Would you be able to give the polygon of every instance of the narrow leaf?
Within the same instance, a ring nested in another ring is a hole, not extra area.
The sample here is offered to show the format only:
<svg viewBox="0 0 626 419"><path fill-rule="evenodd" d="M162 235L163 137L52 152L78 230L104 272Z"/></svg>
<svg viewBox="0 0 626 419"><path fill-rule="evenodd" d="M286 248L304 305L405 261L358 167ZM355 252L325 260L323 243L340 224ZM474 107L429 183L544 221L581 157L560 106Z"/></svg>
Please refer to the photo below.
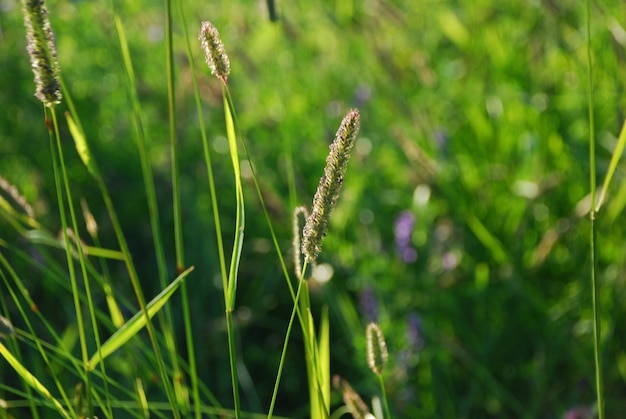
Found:
<svg viewBox="0 0 626 419"><path fill-rule="evenodd" d="M83 163L91 174L96 178L100 177L97 166L92 158L84 133L79 128L73 120L70 113L66 112L66 117L69 129L77 151Z"/></svg>
<svg viewBox="0 0 626 419"><path fill-rule="evenodd" d="M237 144L237 140L234 120L230 105L227 98L226 89L224 85L224 100L225 120L230 151L235 178L236 194L236 228L228 280L228 284L226 292L226 301L227 309L233 309L235 304L235 300L237 285L237 281L244 236L245 226L245 212L243 190L241 182L241 174Z"/></svg>
<svg viewBox="0 0 626 419"><path fill-rule="evenodd" d="M620 158L622 156L626 143L626 120L625 120L620 133L616 147L612 155L608 170L596 205L595 212L599 211L603 203L604 199Z"/></svg>
<svg viewBox="0 0 626 419"><path fill-rule="evenodd" d="M319 367L320 371L318 373L321 383L321 393L323 397L323 406L327 409L330 405L331 380L330 375L330 333L328 307L326 305L322 311L322 315L320 325L320 329L318 346L319 362Z"/></svg>
<svg viewBox="0 0 626 419"><path fill-rule="evenodd" d="M7 348L0 342L0 353L24 381L27 384L53 403L54 406L61 415L65 418L70 419L70 417L61 404L54 398L52 396L48 390L34 375L29 372L27 368L22 365L19 360L15 358Z"/></svg>
<svg viewBox="0 0 626 419"><path fill-rule="evenodd" d="M91 358L88 363L88 367L91 371L97 366L99 362L114 352L125 344L141 330L146 325L147 321L146 315L143 311L139 311L109 338ZM194 269L193 265L182 273L160 293L151 301L145 306L150 319L166 304L169 299L178 288L187 275Z"/></svg>
<svg viewBox="0 0 626 419"><path fill-rule="evenodd" d="M43 230L29 230L24 233L24 236L33 243L40 244L59 249L65 250L66 248L65 240L59 239L48 232ZM84 245L82 247L83 253L89 256L93 256L106 259L119 260L124 260L124 254L120 251ZM71 249L72 255L76 258L78 257L74 249Z"/></svg>

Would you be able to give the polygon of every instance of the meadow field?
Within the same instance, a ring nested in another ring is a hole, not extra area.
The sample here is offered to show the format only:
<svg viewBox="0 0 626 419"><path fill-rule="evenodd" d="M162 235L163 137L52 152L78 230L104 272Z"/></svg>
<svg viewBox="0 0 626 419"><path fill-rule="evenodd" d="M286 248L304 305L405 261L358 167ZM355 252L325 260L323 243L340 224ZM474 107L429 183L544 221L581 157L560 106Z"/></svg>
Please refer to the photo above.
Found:
<svg viewBox="0 0 626 419"><path fill-rule="evenodd" d="M622 130L626 113L626 3L615 0L487 0L155 1L46 0L16 0L0 1L0 418L240 418L621 418L626 410L626 168L620 159L626 138ZM218 48L205 21L218 30L225 53ZM34 93L46 82L59 84L54 92ZM337 155L344 139L354 141ZM330 194L322 188L334 176Z"/></svg>

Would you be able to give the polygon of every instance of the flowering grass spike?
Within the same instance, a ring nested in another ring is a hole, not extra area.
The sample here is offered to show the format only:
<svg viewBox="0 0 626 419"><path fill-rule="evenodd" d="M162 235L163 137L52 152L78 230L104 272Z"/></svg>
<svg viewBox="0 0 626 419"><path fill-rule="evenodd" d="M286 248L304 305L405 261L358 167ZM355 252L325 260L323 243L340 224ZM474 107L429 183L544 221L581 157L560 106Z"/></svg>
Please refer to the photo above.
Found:
<svg viewBox="0 0 626 419"><path fill-rule="evenodd" d="M13 327L10 321L4 317L0 315L0 338L3 338L14 335L15 332Z"/></svg>
<svg viewBox="0 0 626 419"><path fill-rule="evenodd" d="M35 95L46 107L52 107L60 103L62 98L60 83L58 76L60 71L58 65L54 35L48 17L48 12L43 0L23 0L23 10L27 39L27 50L30 56L31 66L35 77L36 89Z"/></svg>
<svg viewBox="0 0 626 419"><path fill-rule="evenodd" d="M351 109L344 118L330 147L330 152L326 160L326 166L315 195L311 213L307 219L303 232L303 253L311 263L315 261L321 251L322 241L326 234L331 213L337 202L352 148L353 148L360 126L360 117L357 109Z"/></svg>
<svg viewBox="0 0 626 419"><path fill-rule="evenodd" d="M373 417L369 411L368 407L358 394L353 389L347 380L344 379L337 375L333 376L333 386L341 391L344 403L350 412L353 418L358 419L372 419Z"/></svg>
<svg viewBox="0 0 626 419"><path fill-rule="evenodd" d="M373 322L368 324L366 331L367 357L368 366L375 374L380 375L388 359L388 353L386 343L380 326L376 323Z"/></svg>
<svg viewBox="0 0 626 419"><path fill-rule="evenodd" d="M212 73L225 84L230 73L230 63L217 29L212 23L206 21L202 23L199 38L203 49L205 53L205 59Z"/></svg>
<svg viewBox="0 0 626 419"><path fill-rule="evenodd" d="M302 206L295 208L293 215L293 240L294 262L295 273L298 278L302 278L302 272L301 249L302 249L301 242L301 236L302 230L300 227L300 216L302 215L305 220L308 216L308 211L306 207Z"/></svg>

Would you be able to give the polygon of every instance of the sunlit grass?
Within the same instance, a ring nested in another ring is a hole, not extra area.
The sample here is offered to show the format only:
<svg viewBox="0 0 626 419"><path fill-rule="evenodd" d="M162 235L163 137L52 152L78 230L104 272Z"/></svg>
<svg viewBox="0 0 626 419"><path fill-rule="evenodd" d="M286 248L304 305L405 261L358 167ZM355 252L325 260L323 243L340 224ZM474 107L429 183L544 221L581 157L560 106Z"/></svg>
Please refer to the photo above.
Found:
<svg viewBox="0 0 626 419"><path fill-rule="evenodd" d="M626 202L621 157L623 146L624 35L620 4L481 2L354 2L305 5L278 2L271 21L266 1L253 6L239 2L166 2L162 4L93 2L48 4L57 42L64 100L50 111L36 102L19 6L7 3L1 25L2 41L0 139L2 190L0 197L0 315L10 320L16 331L1 338L0 414L35 417L67 416L134 417L339 417L350 409L383 417L560 417L569 412L589 412L611 418L626 409L619 390L625 376L622 316L626 314L622 214ZM352 107L360 110L362 124L316 269L293 256L292 210L312 202L332 137L342 116ZM233 67L227 83L211 76L196 34L206 19L218 27ZM365 325L378 323L387 341L389 360L378 377L368 372ZM98 228L89 228L86 206Z"/></svg>

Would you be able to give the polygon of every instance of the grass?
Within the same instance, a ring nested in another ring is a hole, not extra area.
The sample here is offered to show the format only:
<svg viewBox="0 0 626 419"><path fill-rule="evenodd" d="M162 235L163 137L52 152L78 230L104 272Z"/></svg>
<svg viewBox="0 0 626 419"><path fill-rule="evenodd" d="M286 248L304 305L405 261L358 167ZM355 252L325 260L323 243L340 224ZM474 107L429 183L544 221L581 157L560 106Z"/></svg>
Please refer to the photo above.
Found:
<svg viewBox="0 0 626 419"><path fill-rule="evenodd" d="M622 215L626 202L623 165L624 32L621 2L399 2L276 3L279 21L270 21L266 2L54 2L48 4L63 81L63 103L44 112L35 98L20 4L8 1L0 17L0 177L6 179L0 201L0 315L12 322L15 332L0 330L0 417L148 417L341 417L357 393L375 417L563 417L575 411L612 418L626 409L622 396L626 379L624 262ZM318 261L299 278L293 263L291 214L297 206L310 207L334 131L350 108L360 109L361 128ZM233 68L226 85L209 74L197 36L202 20L210 20L219 30ZM372 374L367 365L365 328L371 321L381 325L390 357L381 375ZM98 229L87 226L88 208Z"/></svg>

